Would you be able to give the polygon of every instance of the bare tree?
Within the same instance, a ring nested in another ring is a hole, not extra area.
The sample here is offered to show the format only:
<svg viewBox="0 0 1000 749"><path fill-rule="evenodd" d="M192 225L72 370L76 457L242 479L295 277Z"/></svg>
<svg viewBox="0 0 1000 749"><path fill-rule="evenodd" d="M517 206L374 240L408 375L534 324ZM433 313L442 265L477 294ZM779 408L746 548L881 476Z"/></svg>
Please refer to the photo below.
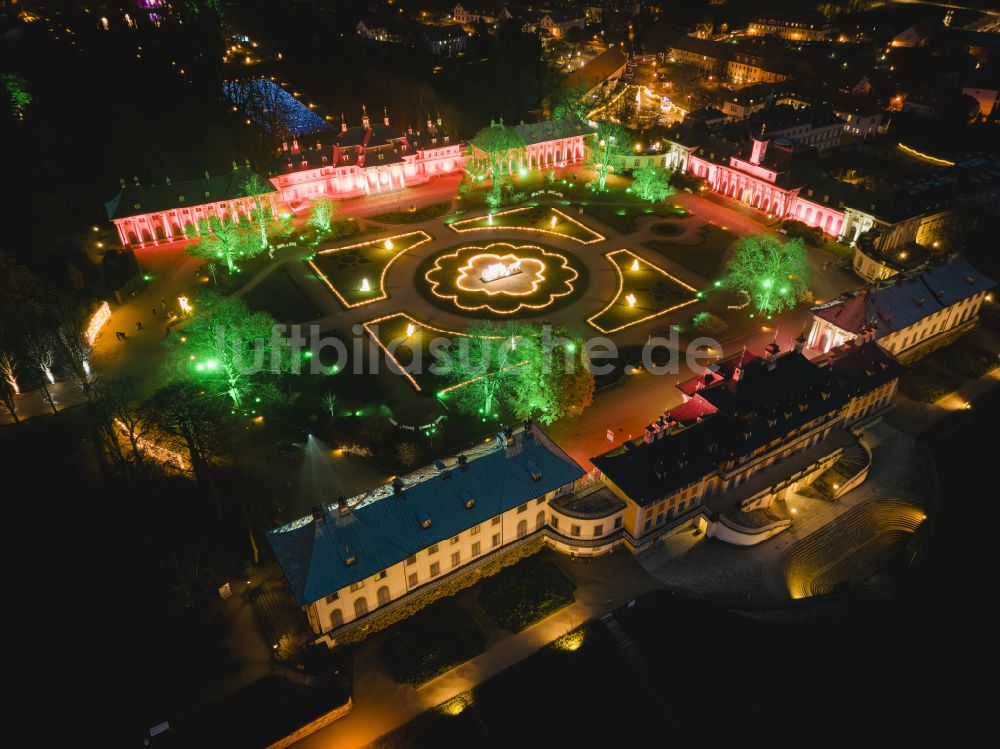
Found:
<svg viewBox="0 0 1000 749"><path fill-rule="evenodd" d="M12 418L15 424L20 423L16 405L16 397L19 392L16 381L16 363L11 354L4 350L0 350L0 400Z"/></svg>
<svg viewBox="0 0 1000 749"><path fill-rule="evenodd" d="M71 375L89 399L93 397L91 368L90 368L91 344L85 333L85 322L78 308L65 304L60 308L55 334L57 347Z"/></svg>
<svg viewBox="0 0 1000 749"><path fill-rule="evenodd" d="M29 364L43 375L40 381L43 395L53 412L57 414L58 410L48 386L54 379L52 372L55 358L55 343L51 334L36 327L25 336L25 353Z"/></svg>

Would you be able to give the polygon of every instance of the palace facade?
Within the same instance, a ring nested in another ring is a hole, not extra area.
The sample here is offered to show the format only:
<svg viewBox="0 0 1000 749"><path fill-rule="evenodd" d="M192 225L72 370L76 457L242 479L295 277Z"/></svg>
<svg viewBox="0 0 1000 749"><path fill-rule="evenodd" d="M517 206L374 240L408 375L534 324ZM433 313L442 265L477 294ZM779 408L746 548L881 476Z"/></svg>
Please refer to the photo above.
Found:
<svg viewBox="0 0 1000 749"><path fill-rule="evenodd" d="M956 254L870 284L812 309L813 322L808 338L810 349L825 352L861 337L872 338L902 361L910 361L947 342L974 326L981 308L997 283L981 274L964 258Z"/></svg>
<svg viewBox="0 0 1000 749"><path fill-rule="evenodd" d="M234 164L233 171L226 175L210 176L207 172L202 179L171 182L168 178L162 186L143 186L136 177L133 184L127 186L123 179L121 189L117 196L105 204L106 214L115 226L122 246L145 246L185 239L187 229L197 227L200 221L215 217L222 219L250 219L253 200L243 194L242 187L245 181L256 174L249 168L239 168Z"/></svg>
<svg viewBox="0 0 1000 749"><path fill-rule="evenodd" d="M783 353L771 343L760 357L747 351L710 366L703 375L677 384L686 401L648 426L642 441L628 442L592 459L604 483L626 504L624 519L626 545L639 552L673 530L695 527L709 535L737 545L754 545L792 525L792 519L778 504L806 485L835 499L864 481L871 458L858 435L859 428L882 417L891 407L901 367L883 348L869 340L851 342L814 361L803 356L804 337L799 337L794 349ZM833 485L823 477L843 459L854 468Z"/></svg>
<svg viewBox="0 0 1000 749"><path fill-rule="evenodd" d="M857 432L889 411L901 367L882 347L868 339L848 342L813 362L801 354L806 339L801 336L794 349L783 353L772 343L760 357L747 351L712 365L703 374L678 384L686 402L649 424L642 439L627 442L591 460L597 470L589 475L532 422L498 433L495 439L358 496L318 506L312 514L272 530L267 537L298 605L303 608L316 640L334 646L360 639L544 546L575 557L598 556L623 547L637 554L669 532L694 528L735 545L753 545L792 525L779 506L788 495L808 485L834 499L864 481L871 458ZM827 472L835 467L841 478L831 486Z"/></svg>
<svg viewBox="0 0 1000 749"><path fill-rule="evenodd" d="M373 124L365 111L360 126L350 127L343 121L339 131L325 131L309 137L315 139L310 143L296 140L284 145L283 152L267 169L268 177L278 192L280 200L294 211L307 207L312 200L323 197L338 199L382 193L425 183L436 176L460 172L465 165L462 144L453 140L443 127L440 118L435 121L428 118L425 130L407 128L404 132L392 126L386 114L382 123Z"/></svg>

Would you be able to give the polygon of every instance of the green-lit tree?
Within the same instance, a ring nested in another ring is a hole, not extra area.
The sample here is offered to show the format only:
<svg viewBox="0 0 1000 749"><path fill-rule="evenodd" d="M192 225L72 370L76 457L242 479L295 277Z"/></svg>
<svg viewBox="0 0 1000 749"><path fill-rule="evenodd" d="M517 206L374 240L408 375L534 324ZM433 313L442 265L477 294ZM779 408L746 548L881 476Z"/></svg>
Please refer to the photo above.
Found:
<svg viewBox="0 0 1000 749"><path fill-rule="evenodd" d="M460 411L479 415L483 420L496 416L519 398L521 376L519 371L520 363L528 353L526 345L518 346L519 325L514 322L491 322L487 321L471 326L464 337L455 338L450 348L447 366L442 367L444 376L450 383L460 386L449 392L448 398L453 400Z"/></svg>
<svg viewBox="0 0 1000 749"><path fill-rule="evenodd" d="M326 234L330 233L334 217L339 207L339 203L333 200L326 198L320 198L312 202L311 208L306 223L311 226L320 234Z"/></svg>
<svg viewBox="0 0 1000 749"><path fill-rule="evenodd" d="M666 169L648 164L634 170L633 176L632 192L640 198L654 203L663 201L675 192L670 185L670 176Z"/></svg>
<svg viewBox="0 0 1000 749"><path fill-rule="evenodd" d="M525 142L517 131L504 125L502 119L482 129L471 140L471 154L466 164L466 169L476 181L491 180L491 186L485 201L492 208L498 208L504 201L504 190L510 191L510 178L513 171L518 168L525 158Z"/></svg>
<svg viewBox="0 0 1000 749"><path fill-rule="evenodd" d="M546 325L512 322L482 322L470 328L468 338L459 338L452 344L446 377L457 387L445 396L454 401L459 410L478 415L483 419L504 416L519 418L534 417L547 424L564 416L581 413L593 400L594 378L582 359L582 341L566 339L563 330Z"/></svg>
<svg viewBox="0 0 1000 749"><path fill-rule="evenodd" d="M265 248L256 240L251 222L241 215L238 222L229 217L221 219L215 215L199 221L197 228L189 226L187 238L199 240L187 247L188 254L214 261L220 261L225 263L230 273L238 273L238 262L248 259L263 252Z"/></svg>
<svg viewBox="0 0 1000 749"><path fill-rule="evenodd" d="M276 381L282 373L292 371L292 351L286 339L282 336L273 317L265 312L251 312L243 300L235 297L224 297L214 292L205 292L196 299L193 316L184 331L186 342L178 343L168 366L193 381L199 382L210 395L228 397L233 406L240 408L249 400L273 400L279 397Z"/></svg>
<svg viewBox="0 0 1000 749"><path fill-rule="evenodd" d="M801 239L793 239L785 243L771 235L751 235L740 240L726 267L727 274L726 283L728 287L747 294L751 302L760 313L771 314L793 308L806 291L810 281L810 270L805 249Z"/></svg>
<svg viewBox="0 0 1000 749"><path fill-rule="evenodd" d="M252 205L250 213L251 220L259 237L260 249L267 251L272 258L274 250L269 241L269 235L274 234L288 234L291 229L290 221L275 211L271 195L275 192L273 186L252 172L241 184L241 191L243 195L251 199Z"/></svg>
<svg viewBox="0 0 1000 749"><path fill-rule="evenodd" d="M631 151L631 138L629 131L619 124L611 121L604 121L599 123L591 142L589 166L596 174L588 185L592 189L599 192L606 190L606 180L609 173L613 170L619 168L623 162L624 156Z"/></svg>
<svg viewBox="0 0 1000 749"><path fill-rule="evenodd" d="M32 95L26 90L26 83L23 77L17 74L11 73L5 73L0 76L0 81L7 93L11 109L15 117L19 120L23 120L25 111L32 101Z"/></svg>
<svg viewBox="0 0 1000 749"><path fill-rule="evenodd" d="M519 418L529 417L536 418L544 424L550 424L560 418L579 415L592 404L595 387L594 377L585 359L583 340L569 338L565 329L531 325L524 332L524 338L538 337L537 343L528 350L541 350L543 357L539 362L529 361L523 372L525 390L532 395L525 400L524 406L517 414Z"/></svg>

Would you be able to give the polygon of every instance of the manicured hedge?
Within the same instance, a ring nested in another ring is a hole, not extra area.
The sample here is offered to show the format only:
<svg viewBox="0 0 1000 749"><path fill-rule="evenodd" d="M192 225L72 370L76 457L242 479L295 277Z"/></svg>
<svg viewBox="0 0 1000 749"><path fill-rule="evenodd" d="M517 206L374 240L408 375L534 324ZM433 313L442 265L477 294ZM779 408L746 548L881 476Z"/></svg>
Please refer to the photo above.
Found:
<svg viewBox="0 0 1000 749"><path fill-rule="evenodd" d="M972 345L963 343L957 343L935 352L934 357L947 368L960 375L970 377L980 377L995 368L1000 364L997 356L987 351Z"/></svg>
<svg viewBox="0 0 1000 749"><path fill-rule="evenodd" d="M953 378L928 367L919 365L905 373L900 380L900 389L907 395L917 400L928 403L933 403L958 389L959 383Z"/></svg>
<svg viewBox="0 0 1000 749"><path fill-rule="evenodd" d="M387 630L381 652L393 676L400 682L418 685L438 676L484 651L485 635L468 612L450 597L433 603L410 618L397 623Z"/></svg>
<svg viewBox="0 0 1000 749"><path fill-rule="evenodd" d="M532 557L502 571L481 583L479 603L497 626L517 632L522 630L573 602L575 586L553 563L536 557Z"/></svg>

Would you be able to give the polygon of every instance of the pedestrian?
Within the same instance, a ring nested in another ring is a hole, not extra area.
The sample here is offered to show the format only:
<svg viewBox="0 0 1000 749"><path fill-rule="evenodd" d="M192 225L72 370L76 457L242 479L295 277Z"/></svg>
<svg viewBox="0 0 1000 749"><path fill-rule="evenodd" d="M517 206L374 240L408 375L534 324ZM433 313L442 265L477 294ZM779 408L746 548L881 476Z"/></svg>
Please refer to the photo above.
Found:
<svg viewBox="0 0 1000 749"><path fill-rule="evenodd" d="M136 331L139 332L143 330L143 326L141 322L142 321L137 321L135 324Z"/></svg>
<svg viewBox="0 0 1000 749"><path fill-rule="evenodd" d="M155 319L158 315L157 309L154 306L151 310L153 316Z"/></svg>
<svg viewBox="0 0 1000 749"><path fill-rule="evenodd" d="M162 309L166 312L168 308L167 303L165 297L161 297L161 303Z"/></svg>
<svg viewBox="0 0 1000 749"><path fill-rule="evenodd" d="M116 334L116 339L120 341L121 339L121 333L116 331L115 336Z"/></svg>

